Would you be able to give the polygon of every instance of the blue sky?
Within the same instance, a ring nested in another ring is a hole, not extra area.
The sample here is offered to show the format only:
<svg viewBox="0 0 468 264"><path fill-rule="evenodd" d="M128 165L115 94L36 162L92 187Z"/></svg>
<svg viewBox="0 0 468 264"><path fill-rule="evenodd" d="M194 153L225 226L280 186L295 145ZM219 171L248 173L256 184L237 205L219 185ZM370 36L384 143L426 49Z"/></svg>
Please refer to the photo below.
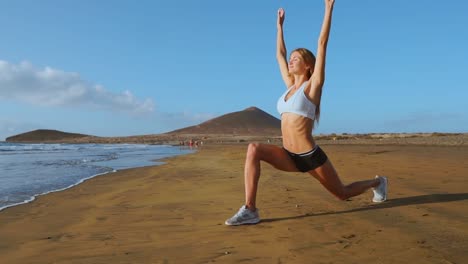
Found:
<svg viewBox="0 0 468 264"><path fill-rule="evenodd" d="M276 100L285 90L275 59L276 37L276 11L280 6L286 9L285 38L288 50L303 46L315 52L324 9L323 1L203 1L176 0L170 1L50 1L19 1L0 1L0 140L8 136L40 128L45 128L104 136L119 136L161 133L199 123L220 115L256 106L277 117ZM326 80L322 100L322 117L316 133L420 132L468 132L468 57L467 2L461 0L449 1L360 1L336 0L326 68Z"/></svg>

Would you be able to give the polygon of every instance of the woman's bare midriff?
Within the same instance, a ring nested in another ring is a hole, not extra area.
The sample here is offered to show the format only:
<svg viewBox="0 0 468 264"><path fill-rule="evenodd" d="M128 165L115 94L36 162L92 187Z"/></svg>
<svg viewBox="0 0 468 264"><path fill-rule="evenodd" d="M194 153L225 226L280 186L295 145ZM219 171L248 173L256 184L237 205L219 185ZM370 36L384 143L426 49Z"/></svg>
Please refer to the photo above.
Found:
<svg viewBox="0 0 468 264"><path fill-rule="evenodd" d="M282 133L283 147L289 151L295 153L303 153L309 151L314 148L315 144L312 134L313 123L314 121L308 118L291 113L283 113L281 119L281 127Z"/></svg>

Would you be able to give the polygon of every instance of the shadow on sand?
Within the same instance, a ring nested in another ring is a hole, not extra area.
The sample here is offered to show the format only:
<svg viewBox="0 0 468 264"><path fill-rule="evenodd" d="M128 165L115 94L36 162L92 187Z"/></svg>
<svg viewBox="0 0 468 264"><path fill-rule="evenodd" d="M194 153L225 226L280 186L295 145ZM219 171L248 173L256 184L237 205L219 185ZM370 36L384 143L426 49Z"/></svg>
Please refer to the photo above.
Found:
<svg viewBox="0 0 468 264"><path fill-rule="evenodd" d="M284 220L298 219L308 217L320 216L327 215L334 215L350 213L371 210L383 209L404 206L423 204L437 203L457 201L466 200L468 199L468 193L456 193L454 194L435 194L406 197L387 200L386 202L380 204L376 204L365 207L358 208L342 211L338 211L318 213L309 213L302 215L289 217L277 218L262 219L261 223L262 222L272 222Z"/></svg>

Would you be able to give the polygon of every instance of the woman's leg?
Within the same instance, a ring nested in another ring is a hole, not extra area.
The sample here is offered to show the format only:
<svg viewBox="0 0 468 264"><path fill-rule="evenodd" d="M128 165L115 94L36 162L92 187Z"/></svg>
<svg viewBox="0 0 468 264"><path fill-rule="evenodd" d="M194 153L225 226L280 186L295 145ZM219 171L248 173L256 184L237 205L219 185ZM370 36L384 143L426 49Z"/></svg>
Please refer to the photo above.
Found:
<svg viewBox="0 0 468 264"><path fill-rule="evenodd" d="M250 143L248 146L245 165L245 174L244 176L245 184L246 206L251 210L256 210L256 196L261 167L260 166L260 161L264 161L272 165L277 169L284 171L294 172L298 171L294 163L284 149L275 145L262 144L258 143Z"/></svg>
<svg viewBox="0 0 468 264"><path fill-rule="evenodd" d="M351 184L344 186L341 181L337 173L329 159L323 165L313 170L308 172L315 177L325 188L341 200L345 200L351 197L361 194L367 190L373 187L377 187L380 183L380 179L375 179L355 182Z"/></svg>

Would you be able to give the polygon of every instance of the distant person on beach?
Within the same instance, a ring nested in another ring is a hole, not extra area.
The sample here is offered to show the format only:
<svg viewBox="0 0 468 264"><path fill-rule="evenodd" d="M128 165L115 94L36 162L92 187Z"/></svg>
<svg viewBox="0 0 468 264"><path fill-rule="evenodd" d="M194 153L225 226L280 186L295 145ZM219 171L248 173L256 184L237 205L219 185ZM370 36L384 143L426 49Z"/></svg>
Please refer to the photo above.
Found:
<svg viewBox="0 0 468 264"><path fill-rule="evenodd" d="M317 57L311 52L304 48L299 48L292 51L288 63L286 57L286 49L283 37L283 24L285 17L284 9L278 9L277 22L277 59L282 77L288 90L279 99L277 105L278 110L281 115L281 124L283 147L279 147L275 145L254 143L249 144L246 157L245 168L245 193L246 199L245 203L234 216L226 221L226 225L254 224L260 222L260 218L256 204L256 198L258 183L260 175L260 161L266 162L280 170L290 172L306 172L314 177L329 191L341 200L345 200L351 197L356 196L372 188L374 193L373 202L382 202L386 200L387 194L387 177L377 175L374 179L356 182L348 185L343 184L329 159L322 149L314 141L312 133L315 124L319 122L322 90L325 80L325 60L334 4L334 0L325 0L325 14L318 42Z"/></svg>

